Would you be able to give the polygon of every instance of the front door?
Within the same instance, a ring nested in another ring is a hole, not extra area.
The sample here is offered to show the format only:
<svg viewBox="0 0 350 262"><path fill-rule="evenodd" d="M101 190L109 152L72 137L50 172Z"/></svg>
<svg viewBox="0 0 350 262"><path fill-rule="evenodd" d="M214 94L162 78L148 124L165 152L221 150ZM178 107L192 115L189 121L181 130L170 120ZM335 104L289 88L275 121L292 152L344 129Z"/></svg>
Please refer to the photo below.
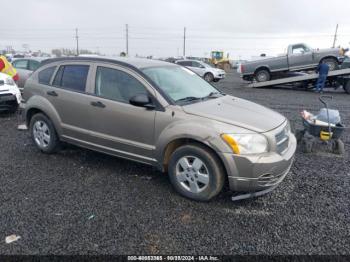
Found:
<svg viewBox="0 0 350 262"><path fill-rule="evenodd" d="M201 64L195 61L192 61L191 63L191 67L189 67L192 71L196 72L199 76L203 77L206 71L205 67L201 65Z"/></svg>
<svg viewBox="0 0 350 262"><path fill-rule="evenodd" d="M92 133L93 140L92 143L100 146L105 151L124 157L147 163L154 163L154 137L155 111L141 107L134 106L129 103L130 98L139 94L146 94L154 97L154 91L146 87L142 79L132 72L124 68L112 65L102 64L95 67L95 85L92 91L94 95L90 97L90 113L92 124L90 128Z"/></svg>
<svg viewBox="0 0 350 262"><path fill-rule="evenodd" d="M294 45L292 48L292 53L288 56L289 62L289 66L291 70L296 70L306 68L310 68L313 63L313 54L311 49L303 45Z"/></svg>

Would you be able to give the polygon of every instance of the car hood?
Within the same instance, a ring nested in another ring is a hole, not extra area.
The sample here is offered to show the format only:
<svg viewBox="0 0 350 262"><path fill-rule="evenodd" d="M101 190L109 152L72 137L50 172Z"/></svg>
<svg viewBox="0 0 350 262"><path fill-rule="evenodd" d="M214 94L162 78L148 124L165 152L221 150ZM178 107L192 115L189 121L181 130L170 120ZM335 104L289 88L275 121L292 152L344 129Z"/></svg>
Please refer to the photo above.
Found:
<svg viewBox="0 0 350 262"><path fill-rule="evenodd" d="M317 49L316 48L315 53L327 53L336 55L340 55L340 48L328 48L324 49Z"/></svg>
<svg viewBox="0 0 350 262"><path fill-rule="evenodd" d="M266 132L276 128L286 121L286 118L280 114L268 108L246 100L226 95L218 98L183 106L183 109L186 113L207 118L236 126L260 133Z"/></svg>

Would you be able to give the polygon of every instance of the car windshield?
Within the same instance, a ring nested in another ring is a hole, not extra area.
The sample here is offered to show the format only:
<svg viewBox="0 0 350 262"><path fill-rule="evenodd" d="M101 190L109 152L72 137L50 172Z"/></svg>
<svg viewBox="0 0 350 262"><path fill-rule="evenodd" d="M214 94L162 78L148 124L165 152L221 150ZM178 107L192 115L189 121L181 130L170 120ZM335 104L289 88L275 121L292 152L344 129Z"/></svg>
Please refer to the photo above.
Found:
<svg viewBox="0 0 350 262"><path fill-rule="evenodd" d="M200 99L213 95L220 92L196 74L190 70L186 68L178 66L165 66L163 67L156 67L146 68L142 70L145 74L149 77L174 101L179 103L188 102L200 101Z"/></svg>
<svg viewBox="0 0 350 262"><path fill-rule="evenodd" d="M202 62L205 66L213 68L214 68L216 67L211 64L204 62Z"/></svg>

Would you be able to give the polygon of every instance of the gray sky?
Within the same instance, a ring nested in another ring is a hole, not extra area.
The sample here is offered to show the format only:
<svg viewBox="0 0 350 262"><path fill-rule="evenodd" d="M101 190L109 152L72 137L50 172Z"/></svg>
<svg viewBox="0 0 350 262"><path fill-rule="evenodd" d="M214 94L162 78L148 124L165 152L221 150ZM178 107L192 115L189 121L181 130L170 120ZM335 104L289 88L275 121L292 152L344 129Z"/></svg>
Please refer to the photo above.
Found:
<svg viewBox="0 0 350 262"><path fill-rule="evenodd" d="M247 58L264 53L268 55L275 55L283 52L284 48L290 43L304 42L316 48L331 47L336 24L339 23L338 38L337 45L348 47L350 40L350 0L336 0L330 1L318 0L267 0L263 1L255 0L125 0L17 0L15 8L13 1L3 1L1 10L9 10L2 13L4 21L11 21L10 26L0 25L0 50L11 44L16 49L23 49L23 44L28 44L33 51L40 49L44 51L62 47L75 48L74 29L79 27L80 44L81 48L99 51L108 55L117 54L125 50L125 24L129 24L129 55L153 55L158 57L182 55L183 43L183 27L187 27L187 50L186 55L201 56L208 56L211 50L222 50L230 53L231 58Z"/></svg>

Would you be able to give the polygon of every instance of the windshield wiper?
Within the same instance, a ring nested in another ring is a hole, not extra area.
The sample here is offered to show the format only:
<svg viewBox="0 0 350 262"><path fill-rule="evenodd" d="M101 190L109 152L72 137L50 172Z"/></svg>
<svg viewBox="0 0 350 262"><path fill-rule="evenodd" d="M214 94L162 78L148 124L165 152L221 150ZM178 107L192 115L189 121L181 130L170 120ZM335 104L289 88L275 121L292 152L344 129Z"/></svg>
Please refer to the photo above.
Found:
<svg viewBox="0 0 350 262"><path fill-rule="evenodd" d="M177 100L174 102L187 102L200 100L203 98L191 96L187 96L189 97L185 97Z"/></svg>
<svg viewBox="0 0 350 262"><path fill-rule="evenodd" d="M221 96L226 95L220 92L211 92L206 96L201 99L213 98L217 98Z"/></svg>

